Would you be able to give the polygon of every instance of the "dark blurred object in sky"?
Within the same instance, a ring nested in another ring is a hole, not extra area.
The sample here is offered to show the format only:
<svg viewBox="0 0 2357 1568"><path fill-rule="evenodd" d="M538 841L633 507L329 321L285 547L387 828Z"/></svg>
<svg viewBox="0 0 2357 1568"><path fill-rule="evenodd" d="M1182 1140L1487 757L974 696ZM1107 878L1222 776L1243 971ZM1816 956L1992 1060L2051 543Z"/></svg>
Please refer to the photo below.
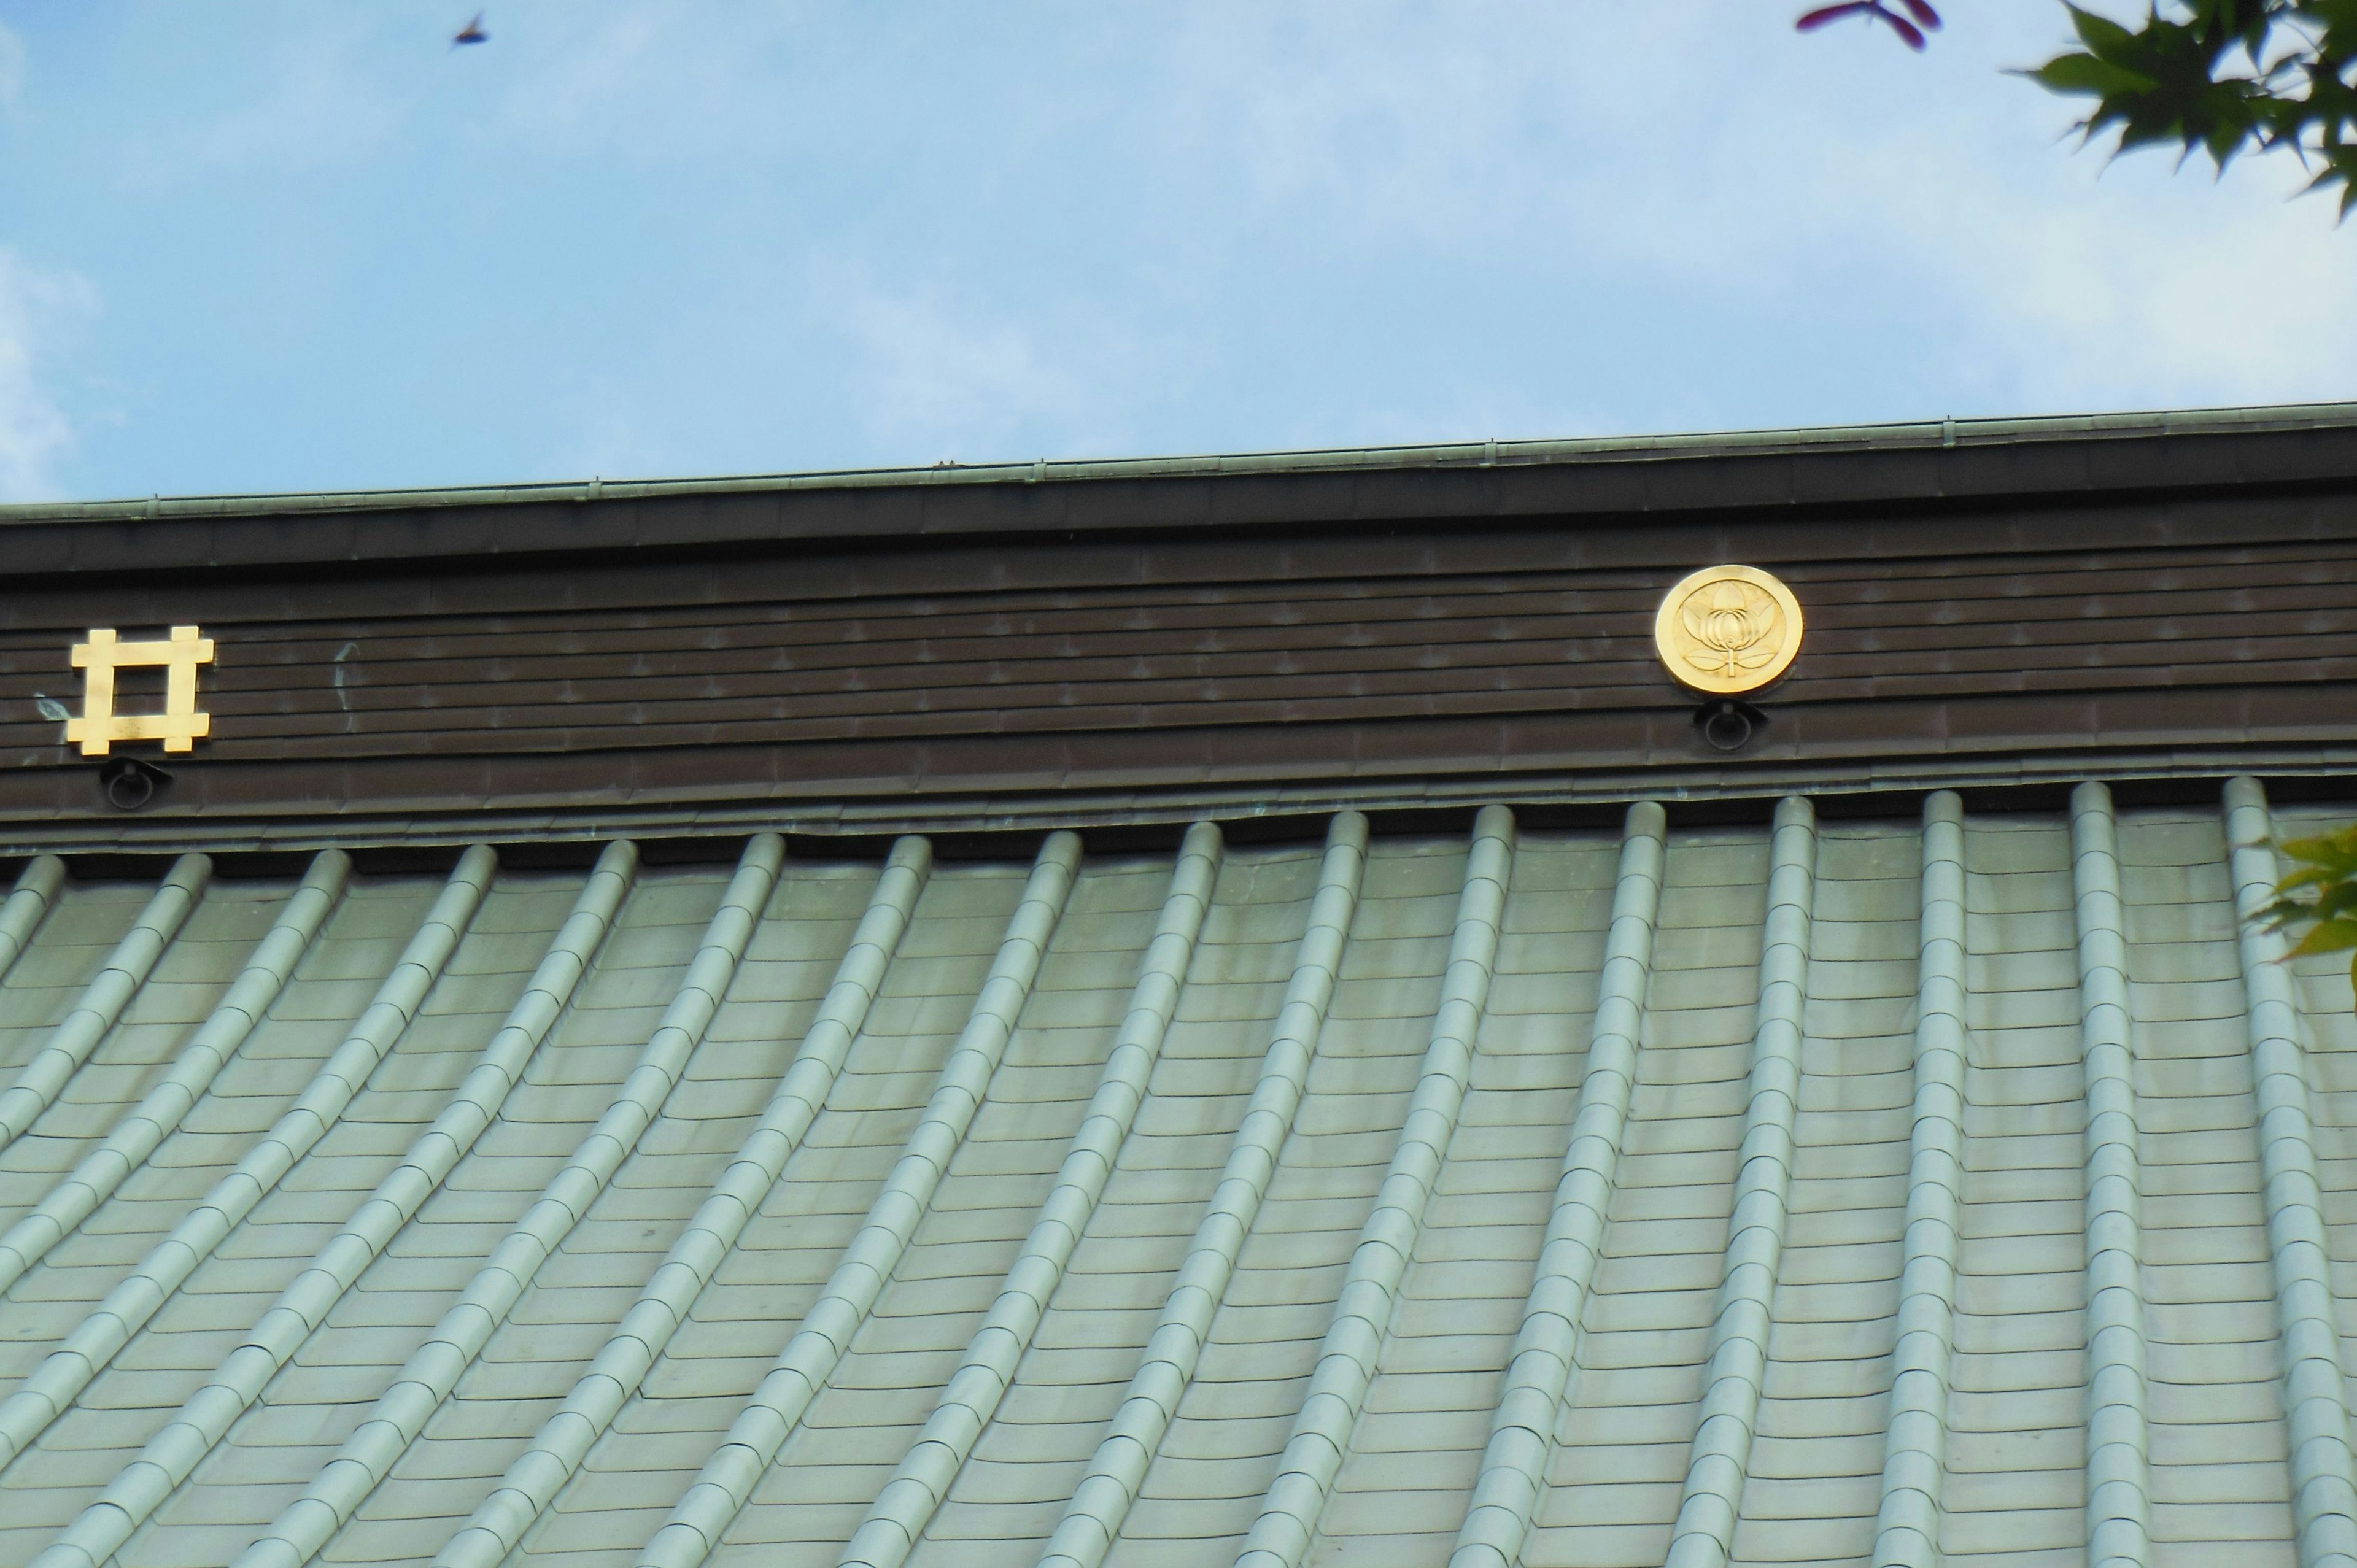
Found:
<svg viewBox="0 0 2357 1568"><path fill-rule="evenodd" d="M483 28L484 14L479 12L453 38L453 48L487 42L490 35Z"/></svg>
<svg viewBox="0 0 2357 1568"><path fill-rule="evenodd" d="M1879 0L1847 0L1844 3L1827 5L1805 13L1795 22L1796 30L1810 31L1847 16L1857 16L1886 22L1912 49L1921 52L1927 47L1926 32L1942 27L1941 17L1927 0L1899 0L1914 19L1910 21L1891 10Z"/></svg>

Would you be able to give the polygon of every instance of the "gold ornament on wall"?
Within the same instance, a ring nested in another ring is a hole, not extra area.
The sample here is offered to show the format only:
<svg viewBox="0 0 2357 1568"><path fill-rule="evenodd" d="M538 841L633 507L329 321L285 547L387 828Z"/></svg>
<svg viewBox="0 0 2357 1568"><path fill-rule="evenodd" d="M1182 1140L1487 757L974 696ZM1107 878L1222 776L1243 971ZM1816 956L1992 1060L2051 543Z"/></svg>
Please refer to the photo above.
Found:
<svg viewBox="0 0 2357 1568"><path fill-rule="evenodd" d="M197 667L213 661L215 644L195 626L173 626L165 640L124 642L113 628L92 628L88 640L70 647L70 665L84 671L83 714L67 721L65 739L79 744L84 756L107 756L115 743L160 740L166 752L191 752L195 740L209 736L210 714L198 708ZM162 666L166 672L165 710L159 714L117 714L115 672L121 668Z"/></svg>
<svg viewBox="0 0 2357 1568"><path fill-rule="evenodd" d="M1804 624L1800 606L1789 588L1771 574L1752 567L1730 564L1708 567L1683 578L1663 598L1656 617L1655 636L1659 658L1672 675L1689 688L1712 694L1729 695L1752 692L1770 684L1785 672L1799 650Z"/></svg>

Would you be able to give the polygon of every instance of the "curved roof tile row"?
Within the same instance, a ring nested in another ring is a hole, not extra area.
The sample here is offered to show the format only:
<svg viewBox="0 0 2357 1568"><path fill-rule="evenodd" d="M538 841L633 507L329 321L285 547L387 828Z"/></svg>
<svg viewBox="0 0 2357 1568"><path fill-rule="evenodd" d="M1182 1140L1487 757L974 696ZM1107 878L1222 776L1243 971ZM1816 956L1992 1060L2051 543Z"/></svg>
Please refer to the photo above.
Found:
<svg viewBox="0 0 2357 1568"><path fill-rule="evenodd" d="M49 857L26 864L0 928L0 1565L288 1568L313 1563L912 1565L1547 1565L2339 1562L2357 1553L2344 1344L2357 1323L2357 1029L2347 976L2328 961L2288 963L2236 918L2272 879L2274 821L2257 785L2239 780L2214 811L2119 811L2097 783L2056 814L1973 815L1934 793L1921 820L1824 818L1792 799L1770 826L1680 827L1640 804L1620 834L1534 831L1491 806L1458 839L1384 837L1345 811L1318 844L1232 846L1201 823L1168 855L1101 854L1060 832L1024 859L941 862L909 837L884 863L802 859L759 833L734 865L645 865L620 842L576 872L504 867L479 847L445 876L372 873L328 850L298 882L234 876L191 854L157 886L75 878Z"/></svg>

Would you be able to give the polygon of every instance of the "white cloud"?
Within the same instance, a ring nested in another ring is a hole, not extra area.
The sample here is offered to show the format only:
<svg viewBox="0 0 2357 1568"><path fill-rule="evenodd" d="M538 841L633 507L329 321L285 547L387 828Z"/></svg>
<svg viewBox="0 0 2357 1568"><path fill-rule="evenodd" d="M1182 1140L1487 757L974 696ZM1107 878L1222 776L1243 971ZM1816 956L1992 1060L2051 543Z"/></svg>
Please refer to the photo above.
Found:
<svg viewBox="0 0 2357 1568"><path fill-rule="evenodd" d="M1921 58L1874 28L1794 38L1785 7L1569 7L1544 16L1512 12L1516 48L1499 48L1502 27L1422 29L1420 13L1391 14L1304 64L1297 52L1250 48L1220 85L1226 150L1263 192L1323 226L1377 226L1513 288L1554 264L1566 289L1607 312L1660 312L1673 285L1720 332L1774 345L1817 336L1820 356L1882 389L1880 416L2330 399L2357 393L2357 295L2345 285L2357 225L2336 229L2330 200L2293 197L2306 177L2285 158L2247 158L2214 182L2205 158L2173 172L2166 156L2141 153L2113 165L2064 133L2081 108L2005 74L2068 41L2054 0L2014 0L1952 16L1953 27ZM1770 365L1693 364L1702 420L1724 420L1727 403L1773 408L1781 397L1742 381ZM1566 313L1535 317L1577 361L1580 321ZM1679 364L1674 321L1663 317L1663 364ZM1921 390L1923 406L1887 406L1891 388ZM1507 22L1500 10L1475 8L1455 20ZM1771 418L1826 417L1789 404ZM1500 263L1538 257L1520 277Z"/></svg>
<svg viewBox="0 0 2357 1568"><path fill-rule="evenodd" d="M900 450L931 450L937 458L971 462L1009 457L1006 444L1025 425L1043 422L1067 434L1084 421L1085 381L1028 329L1011 319L992 319L970 301L954 300L937 287L886 291L865 279L845 285L836 304L838 327L854 347L851 394L858 419L879 443Z"/></svg>
<svg viewBox="0 0 2357 1568"><path fill-rule="evenodd" d="M96 310L96 292L78 274L33 267L11 251L0 247L0 501L47 499L59 493L54 465L72 446L72 428L42 381L43 362L59 332Z"/></svg>
<svg viewBox="0 0 2357 1568"><path fill-rule="evenodd" d="M2357 297L2328 201L2284 199L2296 170L2257 158L2219 183L2147 155L2112 166L2061 142L2074 108L2005 74L2067 41L2059 0L1978 0L1918 57L1880 29L1793 33L1798 0L1705 0L1677 8L1607 0L1210 0L1162 7L1028 0L1011 7L501 0L486 48L458 50L422 0L358 9L286 2L271 29L207 8L157 7L156 27L108 31L89 89L38 109L47 204L11 214L5 238L33 254L103 258L108 363L150 385L136 440L113 441L72 403L84 447L73 468L104 489L250 488L561 473L680 471L1649 430L2323 398L2357 390ZM73 306L37 302L16 269L8 351L18 387ZM60 467L54 407L23 391L11 416L16 469Z"/></svg>
<svg viewBox="0 0 2357 1568"><path fill-rule="evenodd" d="M1916 302L1925 326L1913 338L1926 372L1953 389L1977 383L1991 408L2033 412L2331 399L2357 392L2357 296L2346 287L2352 231L2336 228L2330 201L2297 196L2305 176L2287 158L2247 157L2217 180L2205 156L2176 167L2171 155L2144 151L2115 161L2062 131L2082 109L1996 73L2050 52L2044 1L1997 18L2014 25L1940 40L1954 50L1918 104L1892 103L1887 81L1869 91L1867 115L1829 91L1809 93L1775 131L1794 177L1764 186L1789 205L1783 216L1753 211L1741 270L1772 272L1784 291L1805 268L1848 267L1877 275Z"/></svg>
<svg viewBox="0 0 2357 1568"><path fill-rule="evenodd" d="M417 80L400 81L371 57L375 36L358 17L343 17L335 26L290 31L265 43L267 69L252 73L260 91L172 139L155 145L167 171L193 166L202 172L254 167L308 168L365 163L398 134L429 89Z"/></svg>
<svg viewBox="0 0 2357 1568"><path fill-rule="evenodd" d="M2176 177L2192 188L2158 188L2153 171L2119 168L2109 178L2127 189L2086 190L2087 179L2045 181L2048 188L2007 201L1986 170L1967 170L1946 203L1887 192L1887 210L1898 219L1887 250L1976 323L1967 350L2012 361L2017 395L2046 409L2324 399L2349 395L2357 358L2357 298L2347 289L2346 236L2333 232L2326 203L2287 200L2279 168L2247 168L2216 189L2199 173ZM2206 222L2186 211L2196 203L2211 207Z"/></svg>
<svg viewBox="0 0 2357 1568"><path fill-rule="evenodd" d="M22 39L4 24L0 24L0 111L13 111L18 104L26 76L27 54Z"/></svg>
<svg viewBox="0 0 2357 1568"><path fill-rule="evenodd" d="M589 8L509 17L490 48L511 50L511 58L478 61L500 85L490 92L496 110L482 128L489 136L545 150L585 152L635 161L668 161L690 147L703 152L722 146L761 118L745 89L780 18L766 9L704 15L676 7L604 13Z"/></svg>

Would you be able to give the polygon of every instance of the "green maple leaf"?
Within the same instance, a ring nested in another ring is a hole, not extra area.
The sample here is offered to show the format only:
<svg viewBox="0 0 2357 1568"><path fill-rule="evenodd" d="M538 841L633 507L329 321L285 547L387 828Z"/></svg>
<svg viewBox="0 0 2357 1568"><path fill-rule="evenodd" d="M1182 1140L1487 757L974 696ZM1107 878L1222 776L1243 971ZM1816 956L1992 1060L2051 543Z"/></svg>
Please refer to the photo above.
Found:
<svg viewBox="0 0 2357 1568"><path fill-rule="evenodd" d="M2334 832L2286 842L2278 847L2298 865L2276 885L2274 900L2255 916L2266 930L2283 933L2299 932L2299 939L2286 957L2357 950L2357 824ZM2357 960L2352 960L2352 983L2357 983ZM2351 204L2344 194L2343 210Z"/></svg>
<svg viewBox="0 0 2357 1568"><path fill-rule="evenodd" d="M2094 99L2093 109L2079 124L2087 140L2116 129L2115 154L2146 145L2177 145L2184 156L2204 150L2219 169L2249 149L2290 151L2315 170L2308 189L2340 188L2342 214L2357 205L2357 0L2177 0L2165 11L2157 4L2138 24L2126 24L2068 5L2082 46L2023 74L2059 93Z"/></svg>

